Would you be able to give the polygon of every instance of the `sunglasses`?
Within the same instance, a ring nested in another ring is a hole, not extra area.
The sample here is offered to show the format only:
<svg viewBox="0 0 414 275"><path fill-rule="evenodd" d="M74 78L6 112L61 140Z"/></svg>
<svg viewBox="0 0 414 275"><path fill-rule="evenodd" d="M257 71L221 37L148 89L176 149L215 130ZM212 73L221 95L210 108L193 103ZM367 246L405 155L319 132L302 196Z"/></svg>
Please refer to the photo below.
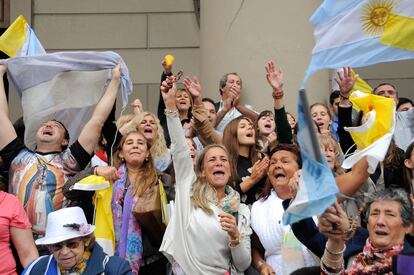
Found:
<svg viewBox="0 0 414 275"><path fill-rule="evenodd" d="M52 252L56 252L60 250L65 246L69 249L74 249L78 248L82 240L81 238L76 238L78 239L73 239L66 241L50 245L49 244L49 248Z"/></svg>

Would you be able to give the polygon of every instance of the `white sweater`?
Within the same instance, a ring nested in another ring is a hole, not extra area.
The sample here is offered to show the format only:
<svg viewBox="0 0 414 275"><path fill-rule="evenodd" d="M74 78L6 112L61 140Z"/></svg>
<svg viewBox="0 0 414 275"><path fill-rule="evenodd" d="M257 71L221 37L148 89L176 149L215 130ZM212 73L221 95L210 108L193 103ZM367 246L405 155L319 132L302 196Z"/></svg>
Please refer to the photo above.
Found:
<svg viewBox="0 0 414 275"><path fill-rule="evenodd" d="M270 265L277 274L289 274L297 269L303 267L320 265L313 257L306 247L301 244L294 236L292 231L289 225L283 227L282 218L284 211L281 199L277 195L273 188L270 195L266 200L259 200L254 203L251 210L251 226L259 238L265 250L265 262ZM291 247L295 248L285 252L287 257L282 260L282 247Z"/></svg>
<svg viewBox="0 0 414 275"><path fill-rule="evenodd" d="M250 236L252 232L250 226L250 213L249 209L246 205L241 204L239 209L238 224L238 228L240 232L240 244L233 248L228 247L229 238L228 233L221 229L218 214L223 211L211 203L210 205L215 214L209 215L199 208L194 208L191 203L191 189L196 177L194 172L189 150L183 134L181 124L177 115L170 113L167 117L167 124L171 139L171 146L176 179L175 209L169 224L168 224L160 250L171 262L176 261L186 274L218 274L222 275L230 269L230 258L238 272L231 274L243 274L243 271L248 268L251 262Z"/></svg>

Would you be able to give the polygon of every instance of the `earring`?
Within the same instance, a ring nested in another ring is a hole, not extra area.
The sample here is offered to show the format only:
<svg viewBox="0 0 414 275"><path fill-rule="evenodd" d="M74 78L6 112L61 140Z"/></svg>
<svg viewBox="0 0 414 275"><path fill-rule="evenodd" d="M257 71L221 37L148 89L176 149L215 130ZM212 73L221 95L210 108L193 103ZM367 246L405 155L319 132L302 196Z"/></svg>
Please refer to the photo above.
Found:
<svg viewBox="0 0 414 275"><path fill-rule="evenodd" d="M144 161L146 163L148 163L149 160L147 156Z"/></svg>
<svg viewBox="0 0 414 275"><path fill-rule="evenodd" d="M122 156L121 158L121 162L124 163L125 161L125 160Z"/></svg>

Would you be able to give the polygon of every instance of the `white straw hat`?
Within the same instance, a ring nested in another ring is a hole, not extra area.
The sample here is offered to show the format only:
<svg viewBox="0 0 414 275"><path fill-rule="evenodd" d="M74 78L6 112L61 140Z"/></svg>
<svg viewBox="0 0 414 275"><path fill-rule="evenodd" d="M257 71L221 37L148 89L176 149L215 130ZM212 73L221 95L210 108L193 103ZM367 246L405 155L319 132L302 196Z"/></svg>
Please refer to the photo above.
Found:
<svg viewBox="0 0 414 275"><path fill-rule="evenodd" d="M58 243L67 240L80 237L86 236L90 234L95 230L95 226L88 224L85 215L83 211L80 207L68 207L49 213L47 219L47 223L45 237L39 239L34 242L38 245L46 245Z"/></svg>

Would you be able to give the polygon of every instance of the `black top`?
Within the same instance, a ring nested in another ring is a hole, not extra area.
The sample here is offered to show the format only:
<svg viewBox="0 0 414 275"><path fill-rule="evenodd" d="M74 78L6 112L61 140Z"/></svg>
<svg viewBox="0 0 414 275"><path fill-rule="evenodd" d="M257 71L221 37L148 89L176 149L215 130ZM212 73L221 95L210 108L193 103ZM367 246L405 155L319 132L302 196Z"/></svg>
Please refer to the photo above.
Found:
<svg viewBox="0 0 414 275"><path fill-rule="evenodd" d="M253 186L245 193L241 190L240 185L244 178L250 176L252 172L249 172L249 169L252 168L252 161L248 158L241 156L239 156L237 164L237 173L239 177L240 181L236 183L235 190L239 192L241 198L241 202L246 204L249 205L253 204L259 197L259 196L263 190L267 177L263 177L260 181Z"/></svg>

